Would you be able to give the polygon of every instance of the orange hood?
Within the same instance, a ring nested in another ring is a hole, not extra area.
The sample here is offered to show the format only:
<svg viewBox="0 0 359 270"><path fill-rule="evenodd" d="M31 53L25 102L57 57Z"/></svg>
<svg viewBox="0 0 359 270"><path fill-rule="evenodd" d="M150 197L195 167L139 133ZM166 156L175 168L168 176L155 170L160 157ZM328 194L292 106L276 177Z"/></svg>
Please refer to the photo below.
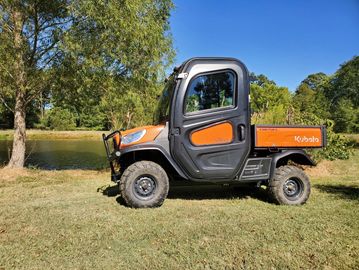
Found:
<svg viewBox="0 0 359 270"><path fill-rule="evenodd" d="M121 147L121 149L126 147L134 145L152 141L155 139L164 128L166 126L162 125L156 125L158 126L148 125L150 126L146 126L138 127L136 128L123 131L121 131L121 135L122 137L128 134L136 132L142 130L146 130L146 132L144 136L138 141L131 143L127 144L121 143L120 149Z"/></svg>

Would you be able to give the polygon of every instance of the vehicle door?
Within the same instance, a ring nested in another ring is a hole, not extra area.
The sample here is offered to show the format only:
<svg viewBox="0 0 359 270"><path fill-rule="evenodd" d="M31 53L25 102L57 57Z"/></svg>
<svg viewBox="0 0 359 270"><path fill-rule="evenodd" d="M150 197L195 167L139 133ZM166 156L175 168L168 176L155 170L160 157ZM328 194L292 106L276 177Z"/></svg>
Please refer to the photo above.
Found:
<svg viewBox="0 0 359 270"><path fill-rule="evenodd" d="M250 150L250 123L249 100L249 82L247 69L241 62L235 59L204 58L190 59L184 64L178 78L179 82L172 100L169 137L171 154L178 165L183 169L190 179L207 180L234 179L241 171Z"/></svg>

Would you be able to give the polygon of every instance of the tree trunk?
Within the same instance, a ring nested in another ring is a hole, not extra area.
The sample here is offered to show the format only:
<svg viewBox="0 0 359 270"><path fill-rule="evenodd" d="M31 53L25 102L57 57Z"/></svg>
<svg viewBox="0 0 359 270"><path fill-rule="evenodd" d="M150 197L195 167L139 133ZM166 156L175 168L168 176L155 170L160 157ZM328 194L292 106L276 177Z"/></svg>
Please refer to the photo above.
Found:
<svg viewBox="0 0 359 270"><path fill-rule="evenodd" d="M25 113L25 104L23 94L21 91L17 91L16 98L15 112L14 121L14 127L15 131L14 134L12 151L11 158L9 162L8 167L12 168L16 167L20 168L24 166L25 158L25 146L26 136Z"/></svg>
<svg viewBox="0 0 359 270"><path fill-rule="evenodd" d="M14 117L14 132L13 145L11 157L7 167L13 168L16 167L20 168L24 166L25 158L26 124L25 126L26 110L25 94L26 92L26 76L23 55L22 25L22 15L20 11L15 8L12 12L12 18L14 25L13 33L14 43L14 47L16 50L16 60L14 64L16 83L16 95Z"/></svg>

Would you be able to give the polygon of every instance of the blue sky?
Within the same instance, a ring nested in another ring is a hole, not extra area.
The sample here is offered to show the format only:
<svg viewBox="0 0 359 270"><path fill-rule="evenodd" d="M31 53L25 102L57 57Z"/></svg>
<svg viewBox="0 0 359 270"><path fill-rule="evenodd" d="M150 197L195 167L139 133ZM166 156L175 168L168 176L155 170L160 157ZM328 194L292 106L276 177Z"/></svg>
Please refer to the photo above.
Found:
<svg viewBox="0 0 359 270"><path fill-rule="evenodd" d="M329 74L335 73L340 64L359 54L359 0L285 0L236 0L174 0L175 8L170 19L175 48L177 51L176 64L179 64L188 58L196 56L228 56L238 58L244 62L250 71L264 74L281 86L286 86L293 91L307 75L318 72Z"/></svg>

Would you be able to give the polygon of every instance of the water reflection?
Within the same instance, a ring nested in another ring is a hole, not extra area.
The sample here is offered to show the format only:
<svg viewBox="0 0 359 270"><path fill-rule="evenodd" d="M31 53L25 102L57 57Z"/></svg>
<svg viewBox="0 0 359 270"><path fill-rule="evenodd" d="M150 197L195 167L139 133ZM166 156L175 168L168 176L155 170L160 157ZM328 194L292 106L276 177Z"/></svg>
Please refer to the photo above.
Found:
<svg viewBox="0 0 359 270"><path fill-rule="evenodd" d="M78 140L31 140L27 142L27 157L25 165L28 167L31 166L39 168L52 170L57 169L99 169L107 166L107 162L104 147L102 141ZM11 141L0 141L0 163L3 165L8 162L10 150L12 143Z"/></svg>

